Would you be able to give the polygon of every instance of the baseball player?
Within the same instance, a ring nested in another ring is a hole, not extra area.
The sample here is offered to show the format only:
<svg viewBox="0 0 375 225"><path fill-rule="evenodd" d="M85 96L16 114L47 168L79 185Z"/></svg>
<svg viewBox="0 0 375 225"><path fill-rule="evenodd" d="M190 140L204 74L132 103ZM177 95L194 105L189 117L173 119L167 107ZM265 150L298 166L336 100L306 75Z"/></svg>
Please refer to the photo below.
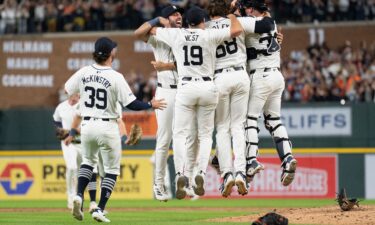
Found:
<svg viewBox="0 0 375 225"><path fill-rule="evenodd" d="M212 135L214 124L214 111L216 107L218 99L218 92L213 80L216 47L226 39L240 35L242 28L235 16L231 15L227 16L231 19L231 27L226 29L215 29L205 30L204 19L205 15L202 9L193 6L186 14L186 19L190 29L156 28L151 29L150 33L157 39L165 43L171 47L176 60L178 75L179 75L175 106L175 118L173 132L173 141L174 159L176 174L176 198L183 199L186 195L185 187L188 179L184 173L184 156L193 149L188 149L186 143L193 128L192 124L197 123L199 145L198 160L198 171L194 178L195 184L193 188L195 193L200 196L204 195L204 180L212 144Z"/></svg>
<svg viewBox="0 0 375 225"><path fill-rule="evenodd" d="M101 37L95 43L95 48L93 56L96 63L92 65L86 66L77 71L65 84L65 89L69 96L78 93L81 97L79 102L80 106L80 113L83 120L81 124L81 139L83 147L82 154L82 163L79 171L77 193L73 201L73 208L72 213L74 217L79 220L83 220L83 214L82 209L83 203L84 191L90 180L93 172L93 168L97 165L99 150L103 159L103 163L105 175L101 185L101 195L98 208L94 210L92 217L99 222L111 222L104 214L103 211L115 185L117 177L120 172L121 144L119 128L117 120L120 116L116 109L117 102L131 109L138 110L153 108L164 108L165 104L163 100L153 100L148 103L144 103L136 99L122 74L117 72L112 69L112 63L115 57L117 44L107 37ZM70 129L71 136L78 132L76 129Z"/></svg>
<svg viewBox="0 0 375 225"><path fill-rule="evenodd" d="M66 165L66 182L68 203L67 206L69 209L73 209L73 199L76 194L77 176L79 166L82 160L81 153L81 144L76 142L71 145L65 145L64 141L63 141L66 137L65 136L61 138L61 146L63 153L64 160ZM71 130L71 126L75 113L75 106L79 100L79 96L80 95L76 94L71 96L66 100L60 103L55 110L53 115L54 123L57 129Z"/></svg>
<svg viewBox="0 0 375 225"><path fill-rule="evenodd" d="M163 8L161 15L162 16L145 23L134 32L135 36L151 45L154 53L155 59L152 63L157 72L158 86L156 90L155 97L165 99L168 107L162 111L158 110L155 111L158 127L156 139L155 158L155 179L153 187L154 194L156 199L162 201L167 201L170 197L166 189L165 182L167 164L168 152L172 137L172 127L175 98L177 91L178 74L176 70L175 61L171 48L163 42L158 40L155 36L149 35L149 31L155 26L160 25L167 27L178 28L182 28L182 19L183 9L173 5ZM196 154L194 150L195 154L190 157L185 157L192 163L187 163L188 167L185 171L189 171L188 178L192 179L192 174L194 163L196 159ZM193 138L187 143L193 147L191 148L196 148L195 138ZM195 132L190 135L196 137ZM195 197L191 192L190 196Z"/></svg>
<svg viewBox="0 0 375 225"><path fill-rule="evenodd" d="M264 167L256 159L258 152L258 130L257 121L262 112L264 116L264 122L267 129L271 134L275 144L281 163L282 168L281 181L285 187L292 183L297 165L297 160L293 157L291 145L287 132L280 119L281 99L285 84L283 76L280 71L280 46L276 39L277 28L275 22L272 31L266 34L256 34L247 36L246 43L248 58L248 71L251 81L251 88L248 107L246 131L247 137L247 174L250 182L255 174L259 172ZM264 0L248 0L244 1L242 12L245 11L258 20L262 19L263 15L268 10Z"/></svg>
<svg viewBox="0 0 375 225"><path fill-rule="evenodd" d="M90 200L89 213L93 213L98 206L96 202L96 190L97 174L99 174L102 181L105 176L103 165L103 160L99 151L98 156L98 165L94 167L92 177L88 185L88 189ZM77 130L78 135L72 136L74 134L69 134L67 138L65 138L64 143L67 147L73 142L80 133L81 127L80 127L82 119L79 110L79 104L77 104L75 108L75 114L71 125L71 129ZM122 108L120 104L121 103L117 103L117 111L120 116L117 120L118 124L122 143L127 144L127 133L124 121L122 119ZM103 211L104 215L108 211ZM80 162L82 162L82 156Z"/></svg>
<svg viewBox="0 0 375 225"><path fill-rule="evenodd" d="M254 18L248 17L239 17L238 19L242 26L244 31L240 36L224 40L217 48L216 53L216 61L214 75L215 83L219 91L219 101L215 113L215 118L217 149L217 153L220 165L221 174L224 179L221 188L222 196L227 197L230 195L232 187L236 184L239 194L244 195L248 193L248 189L246 180L245 137L245 133L243 125L246 121L247 105L249 97L250 81L246 71L246 57L245 36L249 34L270 32L273 22L268 18L258 21ZM230 26L230 20L221 16L227 14L231 6L228 1L221 1L210 1L208 8L208 13L212 19L205 25L209 28L218 29L222 29ZM233 139L234 165L234 172L232 164L231 142ZM235 176L232 175L235 171Z"/></svg>

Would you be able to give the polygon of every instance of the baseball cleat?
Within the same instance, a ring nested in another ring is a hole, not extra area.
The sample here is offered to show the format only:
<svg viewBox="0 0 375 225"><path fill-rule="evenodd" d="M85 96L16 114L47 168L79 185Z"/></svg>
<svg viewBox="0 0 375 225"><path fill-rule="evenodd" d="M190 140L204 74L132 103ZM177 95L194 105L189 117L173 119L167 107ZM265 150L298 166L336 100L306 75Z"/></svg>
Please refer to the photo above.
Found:
<svg viewBox="0 0 375 225"><path fill-rule="evenodd" d="M238 193L243 196L247 194L248 194L248 188L247 184L246 177L242 172L237 172L236 175L235 179L235 183L237 187Z"/></svg>
<svg viewBox="0 0 375 225"><path fill-rule="evenodd" d="M297 166L297 160L291 155L288 156L288 157L284 159L282 165L281 165L283 169L281 177L281 181L284 186L287 186L291 184L294 179L295 173Z"/></svg>
<svg viewBox="0 0 375 225"><path fill-rule="evenodd" d="M185 198L187 193L186 192L185 187L186 189L188 179L187 177L182 175L179 173L177 173L176 176L176 198L179 199L183 199Z"/></svg>
<svg viewBox="0 0 375 225"><path fill-rule="evenodd" d="M205 192L204 187L204 179L205 175L203 171L201 171L195 176L194 181L195 179L195 186L193 186L194 192L199 196L203 196Z"/></svg>
<svg viewBox="0 0 375 225"><path fill-rule="evenodd" d="M75 219L82 221L84 216L83 212L82 211L82 207L83 201L81 197L79 196L75 196L73 199L73 205L72 214Z"/></svg>
<svg viewBox="0 0 375 225"><path fill-rule="evenodd" d="M254 176L262 170L264 170L264 166L259 162L255 159L252 160L247 162L246 167L246 179L247 183L249 183L253 181Z"/></svg>
<svg viewBox="0 0 375 225"><path fill-rule="evenodd" d="M153 189L155 197L157 200L167 202L169 199L169 197L166 192L164 185L160 185L154 184L153 187Z"/></svg>
<svg viewBox="0 0 375 225"><path fill-rule="evenodd" d="M90 203L89 212L91 215L94 211L98 206L96 202L95 201L91 201Z"/></svg>
<svg viewBox="0 0 375 225"><path fill-rule="evenodd" d="M235 184L235 179L234 181L233 174L230 172L229 172L224 175L224 179L222 184L220 188L220 189L222 196L226 198L227 197L231 194L232 188Z"/></svg>
<svg viewBox="0 0 375 225"><path fill-rule="evenodd" d="M191 200L198 200L199 198L199 196L195 194L194 190L192 186L190 186L185 189L187 194L187 196L189 196Z"/></svg>
<svg viewBox="0 0 375 225"><path fill-rule="evenodd" d="M211 162L211 166L215 169L218 174L220 174L220 167L218 159L219 158L215 155L210 162Z"/></svg>
<svg viewBox="0 0 375 225"><path fill-rule="evenodd" d="M105 215L101 209L100 208L96 208L92 214L92 218L98 222L104 222L109 223L110 221L109 219L105 217Z"/></svg>

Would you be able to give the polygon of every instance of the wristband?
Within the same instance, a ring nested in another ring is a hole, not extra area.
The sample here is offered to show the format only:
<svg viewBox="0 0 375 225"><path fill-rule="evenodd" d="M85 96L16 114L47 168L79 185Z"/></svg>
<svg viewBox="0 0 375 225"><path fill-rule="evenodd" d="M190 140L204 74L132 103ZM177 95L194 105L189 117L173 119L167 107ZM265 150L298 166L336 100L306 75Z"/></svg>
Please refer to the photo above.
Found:
<svg viewBox="0 0 375 225"><path fill-rule="evenodd" d="M151 109L153 106L151 102L150 100L148 103L148 104L150 107Z"/></svg>
<svg viewBox="0 0 375 225"><path fill-rule="evenodd" d="M71 128L69 132L69 136L75 137L73 136L76 136L78 134L78 130L74 128Z"/></svg>
<svg viewBox="0 0 375 225"><path fill-rule="evenodd" d="M159 24L160 22L160 21L159 17L157 17L153 19L148 21L148 22L151 26L152 27L153 27Z"/></svg>
<svg viewBox="0 0 375 225"><path fill-rule="evenodd" d="M126 134L125 136L124 134L121 138L121 140L124 144L126 142L127 138Z"/></svg>

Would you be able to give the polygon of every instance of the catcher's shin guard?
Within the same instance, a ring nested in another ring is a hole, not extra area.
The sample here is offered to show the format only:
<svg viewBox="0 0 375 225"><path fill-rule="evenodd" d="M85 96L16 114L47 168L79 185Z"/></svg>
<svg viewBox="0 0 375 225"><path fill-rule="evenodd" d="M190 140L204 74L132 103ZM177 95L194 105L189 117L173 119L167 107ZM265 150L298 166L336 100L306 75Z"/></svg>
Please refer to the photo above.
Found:
<svg viewBox="0 0 375 225"><path fill-rule="evenodd" d="M252 181L254 177L254 175L260 172L260 170L264 169L264 166L257 161L258 149L258 143L259 139L258 136L259 130L256 116L247 116L246 126L245 128L247 141L246 144L246 179L248 183Z"/></svg>
<svg viewBox="0 0 375 225"><path fill-rule="evenodd" d="M247 116L246 127L245 125L246 141L246 157L248 158L252 157L256 158L258 150L258 143L259 139L258 136L259 130L257 122L257 117L253 116Z"/></svg>
<svg viewBox="0 0 375 225"><path fill-rule="evenodd" d="M271 134L273 138L279 157L282 162L286 156L290 154L291 154L292 149L292 145L285 128L281 122L280 117L271 117L271 115L264 115L264 123L266 128Z"/></svg>

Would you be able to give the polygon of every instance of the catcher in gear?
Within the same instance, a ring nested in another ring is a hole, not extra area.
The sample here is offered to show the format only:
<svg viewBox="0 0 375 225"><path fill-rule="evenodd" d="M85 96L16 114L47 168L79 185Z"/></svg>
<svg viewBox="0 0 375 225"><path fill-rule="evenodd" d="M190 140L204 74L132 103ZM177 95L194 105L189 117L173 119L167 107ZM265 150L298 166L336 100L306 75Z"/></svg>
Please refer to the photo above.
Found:
<svg viewBox="0 0 375 225"><path fill-rule="evenodd" d="M359 207L359 200L355 198L352 198L350 199L347 197L345 188L342 188L337 196L336 202L337 201L340 207L343 211L349 211L353 209L355 205L356 206Z"/></svg>

